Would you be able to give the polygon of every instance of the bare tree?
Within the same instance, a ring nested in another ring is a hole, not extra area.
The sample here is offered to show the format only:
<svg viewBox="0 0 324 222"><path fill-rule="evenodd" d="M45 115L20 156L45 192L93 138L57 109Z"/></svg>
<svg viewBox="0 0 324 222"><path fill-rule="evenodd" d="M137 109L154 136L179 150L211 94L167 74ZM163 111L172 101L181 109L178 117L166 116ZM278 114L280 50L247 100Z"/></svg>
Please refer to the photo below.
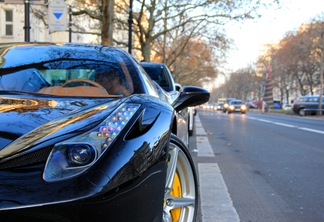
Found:
<svg viewBox="0 0 324 222"><path fill-rule="evenodd" d="M209 44L201 39L192 39L187 43L187 46L182 54L179 55L173 63L172 68L175 81L183 85L195 85L202 86L204 82L209 82L213 80L217 77L217 72L218 72L215 68L215 64L214 62L212 49ZM176 42L180 45L182 44L180 39ZM186 37L183 41L187 41Z"/></svg>
<svg viewBox="0 0 324 222"><path fill-rule="evenodd" d="M261 0L218 0L214 1L206 0L197 0L193 1L183 0L133 0L135 5L133 16L134 41L131 46L140 53L137 58L141 60L150 61L154 58L164 62L170 67L181 67L180 58L186 57L186 51L190 44L199 39L210 47L206 52L209 51L210 55L206 61L201 63L199 68L204 70L207 80L211 76L215 76L218 71L214 68L219 62L221 57L219 53L224 53L228 46L229 41L221 30L227 22L234 20L243 20L258 17L258 8L264 5ZM129 4L130 0L72 0L68 3L72 6L73 24L73 32L85 33L95 35L101 38L101 43L105 45L115 45L124 47L128 45L128 40L125 36L120 34L127 32L129 23L127 19L130 12ZM198 82L187 78L189 72L178 72L179 69L173 69L178 78L185 82ZM195 49L190 49L190 55L198 59L199 54L195 52ZM80 22L86 20L88 23ZM279 1L273 0L274 3Z"/></svg>
<svg viewBox="0 0 324 222"><path fill-rule="evenodd" d="M320 75L321 59L319 54L321 51L319 43L320 41L320 34L324 22L317 23L311 23L301 26L298 31L288 33L284 39L279 44L276 49L271 54L273 66L277 72L275 72L277 77L282 80L284 78L289 81L295 80L299 87L298 91L303 95L308 94L314 94L316 88L320 83ZM283 69L279 71L280 66ZM291 77L292 74L293 80Z"/></svg>
<svg viewBox="0 0 324 222"><path fill-rule="evenodd" d="M227 21L235 19L239 20L240 19L252 18L258 15L256 11L260 5L260 1L235 1L223 0L219 1L201 0L197 1L171 0L160 1L156 0L145 1L137 1L138 11L134 16L136 31L135 33L140 44L138 49L141 50L144 61L150 61L152 55L155 51L160 54L164 51L156 51L155 44L163 44L162 50L169 46L165 38L172 39L172 35L175 35L181 33L189 38L194 38L198 36L203 36L210 37L214 35L213 30L219 30L219 26L225 25ZM173 50L169 56L177 56L179 52L184 51L178 48ZM160 39L164 36L164 42ZM182 47L186 47L185 43Z"/></svg>
<svg viewBox="0 0 324 222"><path fill-rule="evenodd" d="M261 88L260 86L264 84L264 78L257 76L256 70L254 70L250 65L249 67L243 68L236 71L230 74L229 78L218 90L222 96L220 97L232 97L244 100L248 100L259 99L263 96L262 93Z"/></svg>
<svg viewBox="0 0 324 222"><path fill-rule="evenodd" d="M114 17L114 8L115 4L114 0L70 0L68 6L71 10L72 18L72 33L77 33L85 35L95 35L101 41L97 40L96 43L102 43L100 44L112 46L113 44ZM45 8L31 7L31 12L38 18L42 20L45 26L47 26L47 16Z"/></svg>
<svg viewBox="0 0 324 222"><path fill-rule="evenodd" d="M101 35L101 42L103 45L107 45L112 46L113 44L113 27L114 13L114 9L115 1L113 0L103 0L102 3L102 7L103 11L102 16Z"/></svg>
<svg viewBox="0 0 324 222"><path fill-rule="evenodd" d="M264 55L259 57L258 64L264 67L263 71L258 71L258 74L262 74L265 78L267 64L269 60L268 58L271 58L271 72L274 88L280 92L279 95L282 102L290 103L289 99L300 95L311 94L318 94L323 95L324 45L324 22L322 17L307 24L303 24L298 30L289 32L286 35L277 45L270 45ZM243 88L247 87L245 80L240 77L244 76L242 69L236 72L231 74L228 80L220 89L225 96L230 97L238 97L236 90L241 90L241 93L244 97L244 92ZM251 82L253 78L250 76L245 76ZM261 80L261 85L264 84Z"/></svg>
<svg viewBox="0 0 324 222"><path fill-rule="evenodd" d="M227 0L215 1L201 0L193 2L180 0L176 1L172 0L167 0L161 1L153 0L147 1L136 1L137 8L135 9L136 13L134 15L136 35L140 45L138 48L142 53L143 59L149 61L151 58L151 50L154 50L154 43L158 42L163 43L159 38L164 37L164 43L167 47L166 37L170 38L175 33L172 31L179 33L179 31L190 37L196 37L196 35L211 37L213 36L213 31L218 29L228 21L234 19L240 20L241 19L252 18L257 16L256 10L261 4L259 0L253 1L249 0L245 1L231 1ZM123 5L121 8L126 6L125 12L127 12L127 2L121 1L116 5Z"/></svg>

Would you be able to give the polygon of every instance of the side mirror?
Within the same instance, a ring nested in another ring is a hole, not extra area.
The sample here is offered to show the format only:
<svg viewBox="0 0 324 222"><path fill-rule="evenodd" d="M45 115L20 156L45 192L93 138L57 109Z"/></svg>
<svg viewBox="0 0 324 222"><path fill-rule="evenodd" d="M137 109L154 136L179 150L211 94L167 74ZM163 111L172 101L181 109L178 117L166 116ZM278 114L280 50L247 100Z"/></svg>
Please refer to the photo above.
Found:
<svg viewBox="0 0 324 222"><path fill-rule="evenodd" d="M192 86L184 86L180 92L180 94L178 98L176 99L172 105L177 112L185 108L192 106L197 106L205 103L208 102L209 98L210 98L210 94L207 90L200 87Z"/></svg>

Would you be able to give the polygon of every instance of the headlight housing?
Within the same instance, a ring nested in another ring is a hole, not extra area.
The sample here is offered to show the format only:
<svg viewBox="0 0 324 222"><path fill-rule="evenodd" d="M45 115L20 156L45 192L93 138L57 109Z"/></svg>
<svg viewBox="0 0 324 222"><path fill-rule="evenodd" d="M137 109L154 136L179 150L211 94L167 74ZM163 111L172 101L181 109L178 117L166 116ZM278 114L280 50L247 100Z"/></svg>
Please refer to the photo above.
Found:
<svg viewBox="0 0 324 222"><path fill-rule="evenodd" d="M47 160L43 175L43 179L48 182L63 180L76 176L87 170L91 166L92 166L116 138L141 105L126 103L120 106L100 124L94 129L75 137L56 144L50 154Z"/></svg>
<svg viewBox="0 0 324 222"><path fill-rule="evenodd" d="M241 110L246 110L247 108L247 106L246 105L242 105L241 108Z"/></svg>

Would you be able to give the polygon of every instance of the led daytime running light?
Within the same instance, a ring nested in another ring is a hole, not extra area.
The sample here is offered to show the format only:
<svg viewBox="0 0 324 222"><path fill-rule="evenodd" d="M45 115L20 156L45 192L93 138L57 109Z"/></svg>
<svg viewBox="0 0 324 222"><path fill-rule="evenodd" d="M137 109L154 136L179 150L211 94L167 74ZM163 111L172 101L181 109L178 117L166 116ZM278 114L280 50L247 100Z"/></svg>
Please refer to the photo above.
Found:
<svg viewBox="0 0 324 222"><path fill-rule="evenodd" d="M102 124L99 126L97 131L95 132L96 134L97 139L101 139L99 138L105 139L105 143L102 144L102 148L105 149L110 143L114 141L114 140L124 127L140 106L137 104L123 104L113 115Z"/></svg>
<svg viewBox="0 0 324 222"><path fill-rule="evenodd" d="M104 152L120 133L128 122L139 108L140 104L124 103L119 107L104 121L96 128L83 134L59 143L55 145L51 153L48 158L43 175L43 180L50 182L62 180L77 176L86 170L97 161L100 156Z"/></svg>

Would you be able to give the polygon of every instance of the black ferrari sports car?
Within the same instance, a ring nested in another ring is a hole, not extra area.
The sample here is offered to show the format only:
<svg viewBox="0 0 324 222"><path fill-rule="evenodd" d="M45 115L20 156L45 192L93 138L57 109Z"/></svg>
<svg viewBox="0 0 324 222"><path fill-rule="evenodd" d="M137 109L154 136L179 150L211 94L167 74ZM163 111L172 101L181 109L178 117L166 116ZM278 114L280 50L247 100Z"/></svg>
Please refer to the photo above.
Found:
<svg viewBox="0 0 324 222"><path fill-rule="evenodd" d="M195 221L198 207L198 187L195 168L188 150L180 137L179 124L183 123L179 112L189 106L198 105L208 102L209 92L201 88L192 86L184 86L177 97L172 97L149 78L137 61L121 49L97 45L77 44L32 43L12 44L0 44L0 221L40 221L44 222L57 221L63 222L76 221L116 221L120 222L141 221L180 221L184 222Z"/></svg>

